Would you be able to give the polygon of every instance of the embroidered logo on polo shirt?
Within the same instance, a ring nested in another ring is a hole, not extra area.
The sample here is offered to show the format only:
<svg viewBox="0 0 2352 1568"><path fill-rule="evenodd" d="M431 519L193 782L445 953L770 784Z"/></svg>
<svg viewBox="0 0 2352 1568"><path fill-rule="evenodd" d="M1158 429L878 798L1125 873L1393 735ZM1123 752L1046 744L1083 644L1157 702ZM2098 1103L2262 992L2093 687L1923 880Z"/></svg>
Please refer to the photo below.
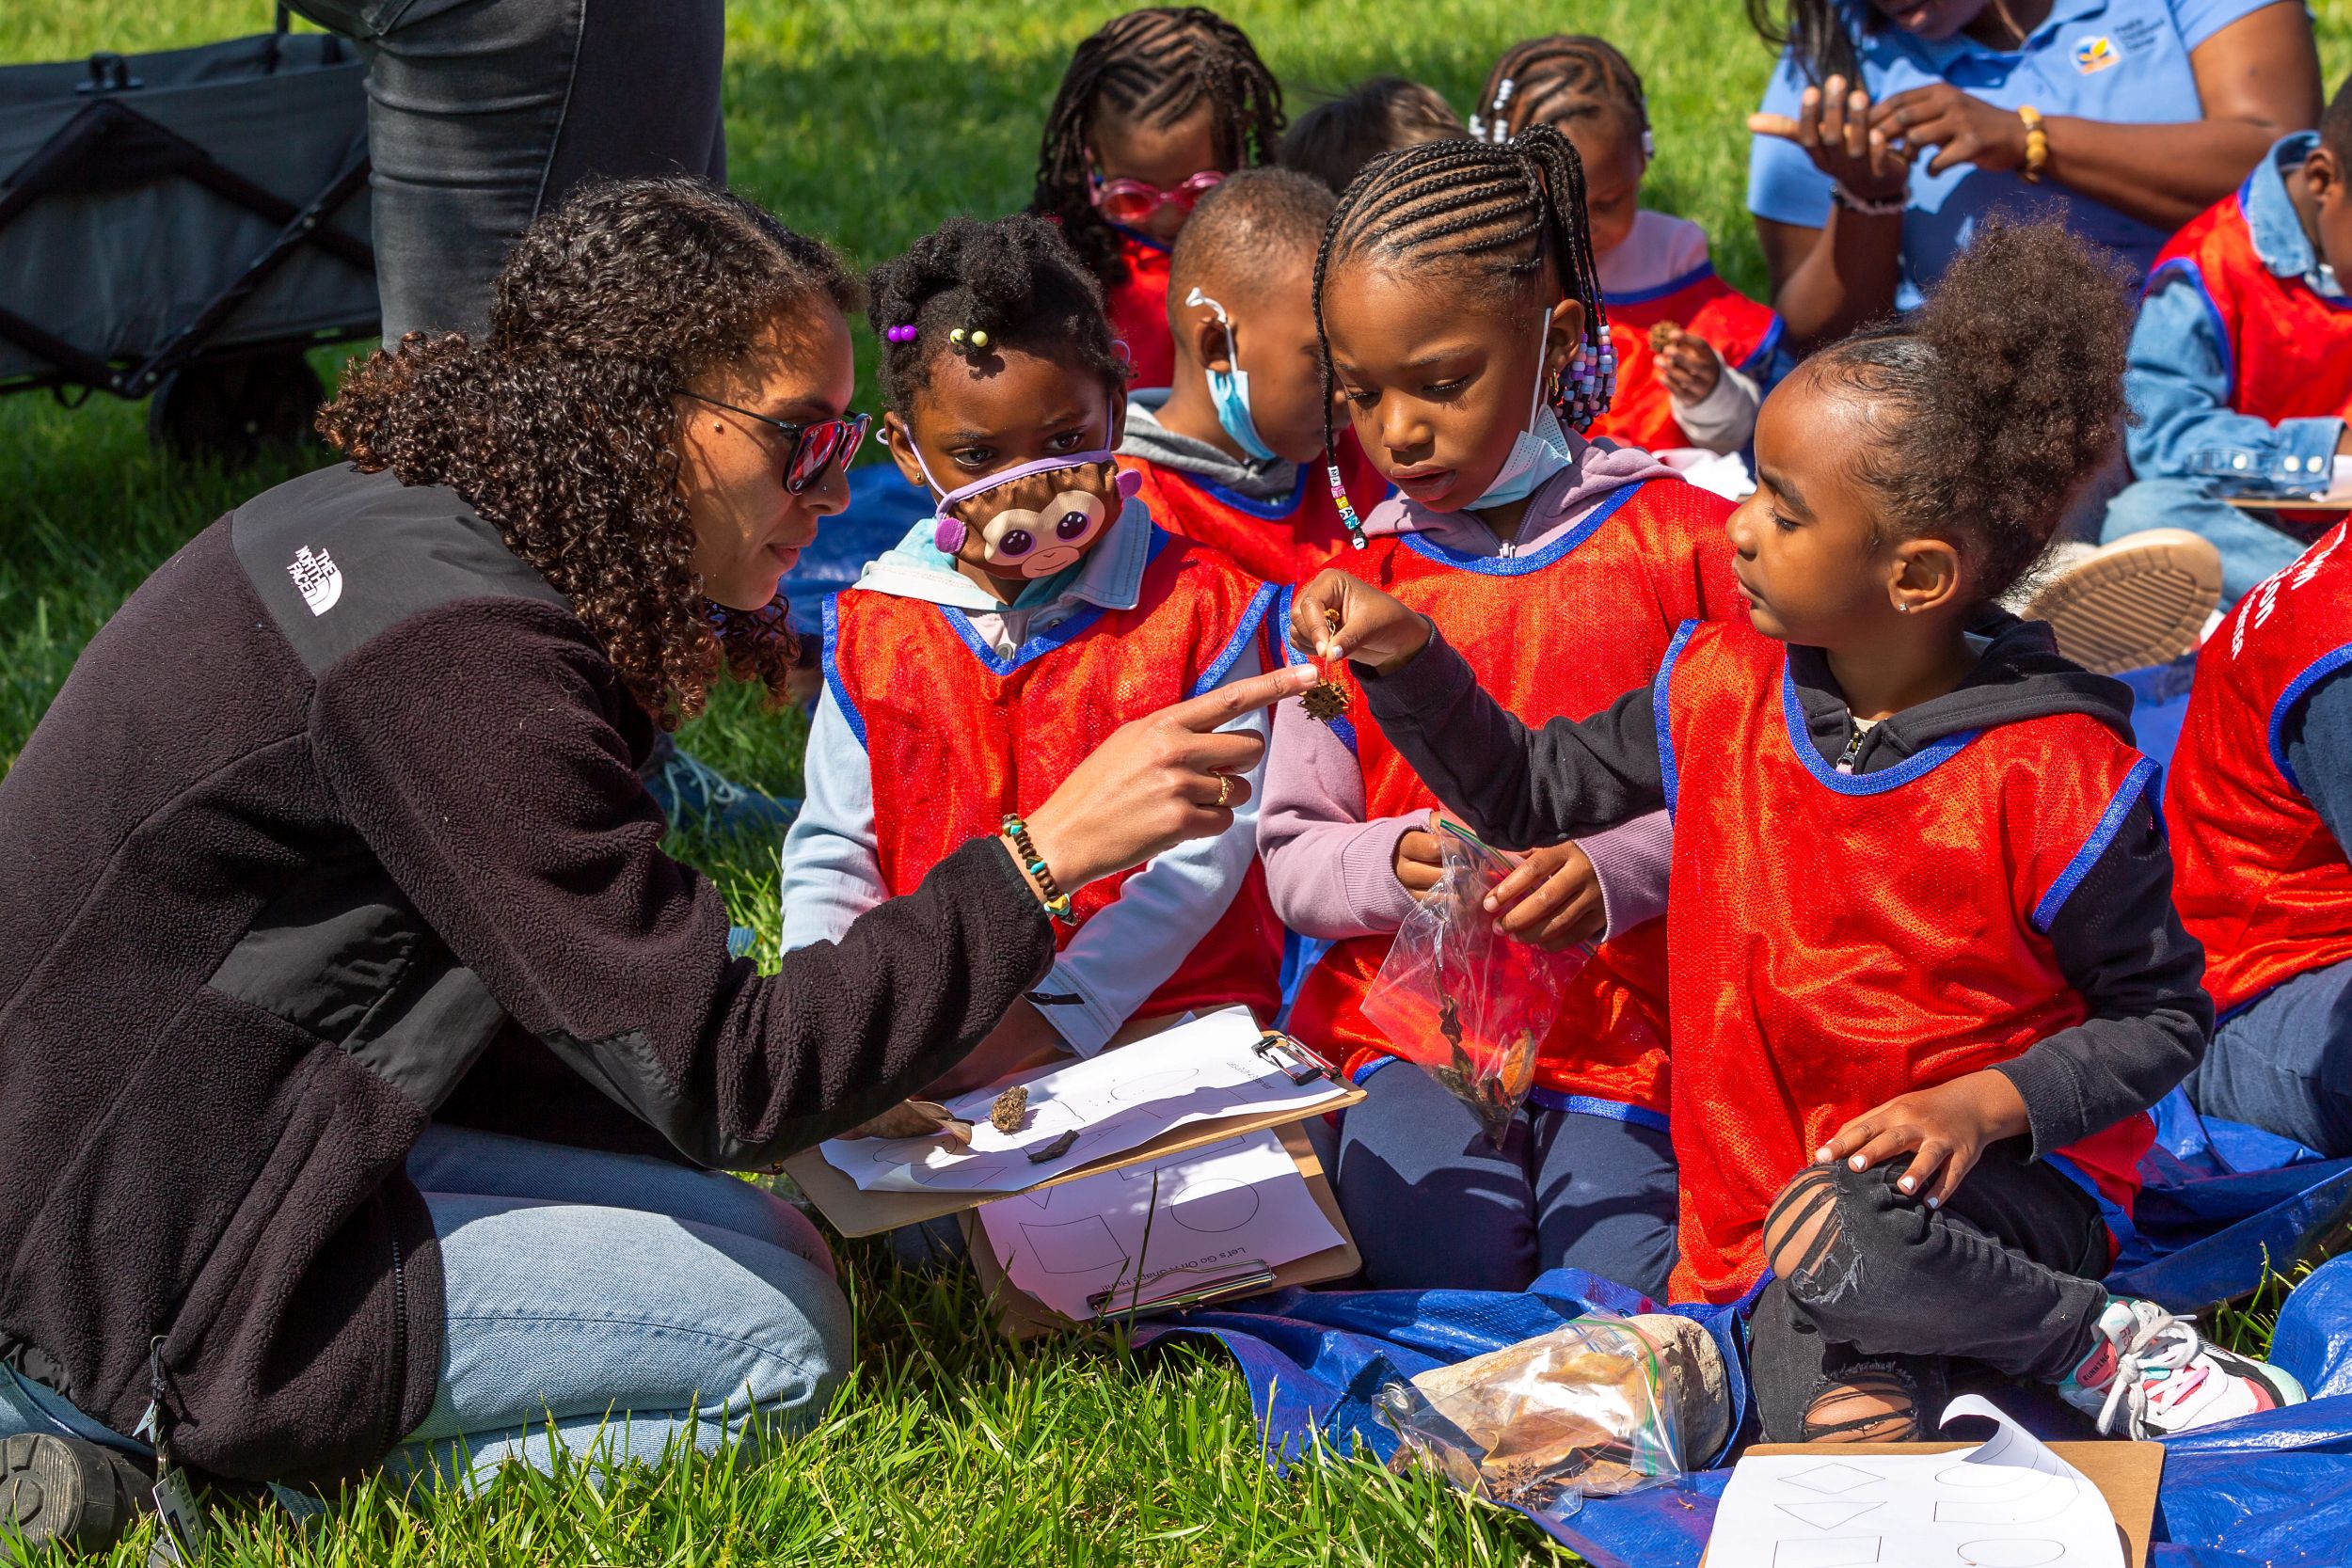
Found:
<svg viewBox="0 0 2352 1568"><path fill-rule="evenodd" d="M2072 56L2079 73L2089 75L2118 64L2122 55L2107 36L2094 36L2078 40L2072 48Z"/></svg>
<svg viewBox="0 0 2352 1568"><path fill-rule="evenodd" d="M315 552L306 546L299 549L296 556L286 569L313 616L324 616L338 603L342 587L342 578L339 568L325 548Z"/></svg>

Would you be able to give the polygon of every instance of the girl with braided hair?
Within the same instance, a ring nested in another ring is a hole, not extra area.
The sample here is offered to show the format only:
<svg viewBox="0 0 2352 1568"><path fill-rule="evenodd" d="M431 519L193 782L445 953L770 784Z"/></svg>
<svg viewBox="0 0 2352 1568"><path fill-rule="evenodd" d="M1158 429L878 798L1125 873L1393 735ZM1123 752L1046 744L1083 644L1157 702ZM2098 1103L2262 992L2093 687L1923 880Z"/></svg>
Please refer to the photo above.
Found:
<svg viewBox="0 0 2352 1568"><path fill-rule="evenodd" d="M989 223L957 216L870 276L870 322L882 341L886 441L904 476L936 497L936 509L824 610L824 688L806 748L807 803L785 842L783 946L788 951L835 941L868 909L921 883L966 840L1033 808L1106 736L1130 720L1251 677L1263 668L1261 629L1275 594L1216 551L1164 533L1135 495L1141 480L1112 463L1125 423L1121 375L1095 282L1053 223L1024 214ZM1192 1011L1242 1004L1273 1022L1282 940L1255 864L1255 750L1248 759L1198 773L1196 805L1232 818L1233 830L1096 883L1058 908L1053 965L938 1092L967 1088L1068 1052L1086 1055ZM1254 749L1265 721L1253 712L1234 723ZM1242 743L1227 733L1197 737L1214 748Z"/></svg>
<svg viewBox="0 0 2352 1568"><path fill-rule="evenodd" d="M1687 484L1645 451L1584 440L1562 423L1588 424L1608 408L1605 321L1576 149L1554 129L1540 125L1507 142L1442 141L1387 154L1353 182L1326 228L1313 278L1319 340L1331 388L1346 395L1353 436L1397 492L1360 521L1367 546L1334 563L1445 624L1499 698L1527 721L1589 714L1654 670L1682 619L1737 613L1722 499ZM1532 1096L1497 1150L1466 1107L1423 1072L1391 1069L1421 1043L1390 1041L1360 1009L1402 922L1439 875L1435 800L1359 702L1329 729L1288 706L1279 712L1261 837L1276 910L1297 931L1335 942L1306 977L1290 1020L1294 1031L1342 1054L1370 1097L1346 1114L1336 1168L1337 1189L1374 1285L1520 1289L1544 1269L1570 1264L1656 1293L1673 1262L1675 1170L1665 1133L1664 948L1656 915L1664 820L1530 855L1532 889L1500 914L1508 934L1548 948L1597 941L1540 1052Z"/></svg>
<svg viewBox="0 0 2352 1568"><path fill-rule="evenodd" d="M1077 46L1047 118L1030 211L1054 220L1102 290L1113 337L1126 344L1134 390L1169 387L1174 363L1166 303L1170 250L1196 200L1229 172L1274 161L1284 126L1280 89L1244 32L1214 11L1198 6L1149 8L1116 17Z"/></svg>
<svg viewBox="0 0 2352 1568"><path fill-rule="evenodd" d="M1618 359L1616 397L1591 432L1655 451L1696 447L1718 452L1739 452L1749 441L1761 395L1786 369L1778 316L1724 284L1712 268L1708 236L1698 224L1635 205L1654 148L1642 80L1625 55L1598 37L1554 35L1524 40L1504 53L1491 73L1470 121L1476 134L1500 142L1533 125L1549 125L1569 138L1585 166L1591 231Z"/></svg>

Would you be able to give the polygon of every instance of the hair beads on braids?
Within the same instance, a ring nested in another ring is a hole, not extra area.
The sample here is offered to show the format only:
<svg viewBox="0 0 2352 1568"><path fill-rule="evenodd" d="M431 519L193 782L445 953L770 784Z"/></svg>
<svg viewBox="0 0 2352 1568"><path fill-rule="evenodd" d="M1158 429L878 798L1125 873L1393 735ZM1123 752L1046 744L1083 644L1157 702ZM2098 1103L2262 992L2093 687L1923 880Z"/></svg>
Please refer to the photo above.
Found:
<svg viewBox="0 0 2352 1568"><path fill-rule="evenodd" d="M1077 46L1047 118L1030 211L1057 219L1073 249L1105 287L1122 282L1128 275L1117 230L1095 211L1090 198L1093 127L1105 111L1136 124L1160 129L1174 124L1204 101L1213 105L1219 154L1233 166L1271 162L1284 126L1280 88L1243 32L1214 11L1200 7L1152 8L1118 16Z"/></svg>
<svg viewBox="0 0 2352 1568"><path fill-rule="evenodd" d="M1331 490L1354 545L1363 548L1364 535L1342 483L1333 442L1334 372L1324 311L1325 287L1333 262L1360 255L1429 266L1467 266L1477 270L1509 297L1552 263L1563 293L1584 308L1584 339L1567 372L1554 382L1549 399L1556 413L1581 434L1608 408L1616 370L1587 225L1582 167L1575 150L1558 131L1539 125L1504 144L1452 139L1391 151L1368 166L1344 193L1327 226L1314 265L1312 299L1322 369L1327 469Z"/></svg>
<svg viewBox="0 0 2352 1568"><path fill-rule="evenodd" d="M968 351L976 334L986 334L976 346L990 352L1008 347L1048 357L1064 358L1100 374L1116 395L1126 372L1114 352L1098 286L1052 223L1024 213L990 222L957 215L914 242L903 255L874 269L868 277L869 322L882 341L881 378L886 403L903 418L911 418L914 393L926 385L938 354Z"/></svg>
<svg viewBox="0 0 2352 1568"><path fill-rule="evenodd" d="M1645 154L1650 147L1645 95L1641 79L1629 60L1610 43L1592 36L1553 35L1521 41L1504 54L1492 71L1469 124L1472 135L1486 141L1505 142L1531 125L1549 124L1615 109L1642 137Z"/></svg>

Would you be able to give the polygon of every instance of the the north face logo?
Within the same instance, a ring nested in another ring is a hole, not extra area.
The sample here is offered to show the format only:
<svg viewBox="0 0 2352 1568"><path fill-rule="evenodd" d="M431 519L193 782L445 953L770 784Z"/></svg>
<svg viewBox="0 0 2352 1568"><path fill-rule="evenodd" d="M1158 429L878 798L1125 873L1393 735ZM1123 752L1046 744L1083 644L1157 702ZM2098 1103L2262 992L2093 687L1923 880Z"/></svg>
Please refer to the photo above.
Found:
<svg viewBox="0 0 2352 1568"><path fill-rule="evenodd" d="M342 574L328 553L322 548L315 554L308 547L302 547L286 570L314 616L324 615L338 603L342 587Z"/></svg>

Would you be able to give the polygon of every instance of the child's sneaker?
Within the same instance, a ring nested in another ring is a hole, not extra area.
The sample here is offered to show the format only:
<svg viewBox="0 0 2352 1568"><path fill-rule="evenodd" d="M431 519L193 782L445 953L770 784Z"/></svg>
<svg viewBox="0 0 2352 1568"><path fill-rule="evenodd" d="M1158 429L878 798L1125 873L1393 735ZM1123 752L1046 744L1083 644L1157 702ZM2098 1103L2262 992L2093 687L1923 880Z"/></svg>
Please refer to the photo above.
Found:
<svg viewBox="0 0 2352 1568"><path fill-rule="evenodd" d="M2274 1366L2206 1343L2193 1325L2145 1299L2112 1298L2096 1323L2093 1348L2058 1390L2069 1404L2095 1418L2101 1433L2115 1434L2120 1415L2131 1438L2159 1437L2304 1402L2308 1396L2297 1381Z"/></svg>
<svg viewBox="0 0 2352 1568"><path fill-rule="evenodd" d="M2220 554L2208 540L2177 528L2137 531L2099 548L2075 543L2058 546L2020 603L2010 605L2022 618L2050 622L2061 654L2095 673L2110 674L2167 663L2195 649L2218 604L2222 582Z"/></svg>

